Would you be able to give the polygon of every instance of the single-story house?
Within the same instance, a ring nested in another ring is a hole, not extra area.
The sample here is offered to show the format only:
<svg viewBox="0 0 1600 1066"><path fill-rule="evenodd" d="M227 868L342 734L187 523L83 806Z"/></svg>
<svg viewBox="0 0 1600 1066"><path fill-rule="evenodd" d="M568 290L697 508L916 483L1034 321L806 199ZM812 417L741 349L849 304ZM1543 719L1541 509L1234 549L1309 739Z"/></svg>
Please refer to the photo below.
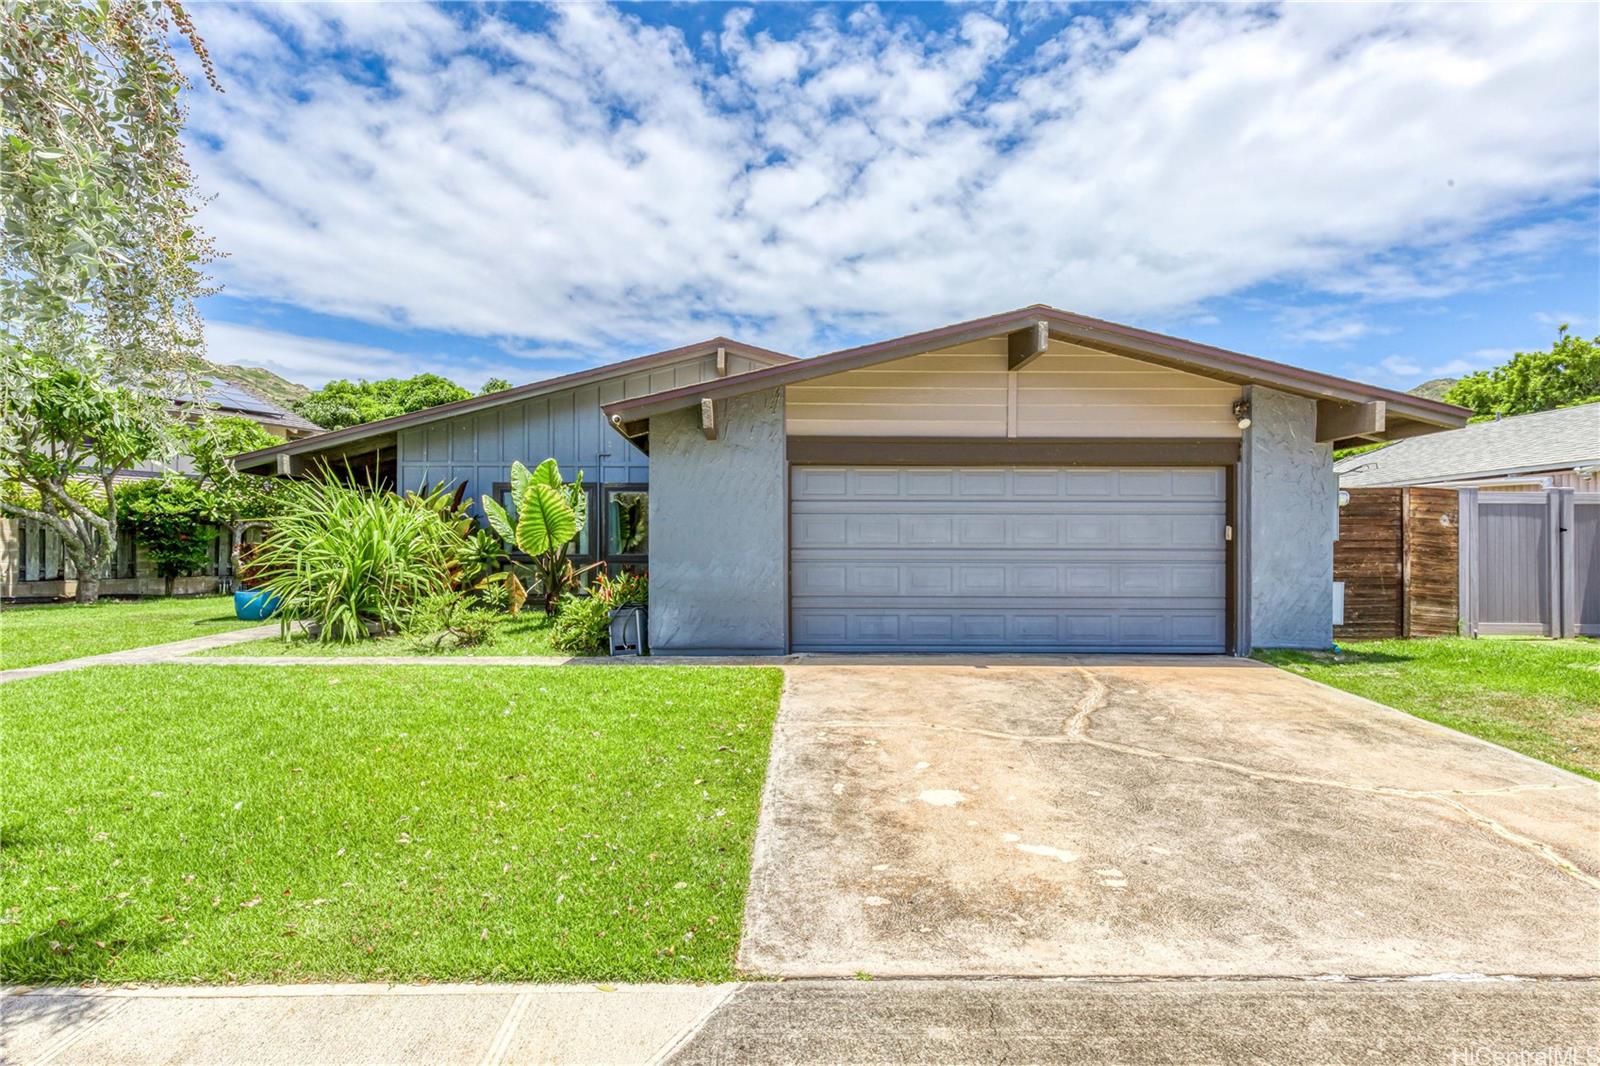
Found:
<svg viewBox="0 0 1600 1066"><path fill-rule="evenodd" d="M1372 452L1349 456L1334 464L1341 488L1394 487L1441 485L1486 489L1531 490L1568 488L1583 492L1600 492L1600 402L1476 423L1449 432L1399 441Z"/></svg>
<svg viewBox="0 0 1600 1066"><path fill-rule="evenodd" d="M462 481L472 495L501 491L510 461L556 457L569 478L581 470L597 499L577 548L580 557L648 563L651 577L650 640L657 652L675 654L889 651L1091 651L1243 653L1255 646L1325 647L1333 640L1332 563L1337 491L1330 454L1337 444L1404 438L1462 426L1468 413L1454 406L1038 305L801 361L722 338L240 456L239 470L294 476L321 460L346 459L391 485Z"/></svg>

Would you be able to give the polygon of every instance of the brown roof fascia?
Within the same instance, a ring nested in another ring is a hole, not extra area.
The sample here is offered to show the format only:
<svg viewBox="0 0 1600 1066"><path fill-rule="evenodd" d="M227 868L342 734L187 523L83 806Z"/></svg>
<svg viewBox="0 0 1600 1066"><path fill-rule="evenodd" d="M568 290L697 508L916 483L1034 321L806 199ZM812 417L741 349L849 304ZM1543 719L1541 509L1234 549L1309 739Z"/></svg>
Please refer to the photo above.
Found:
<svg viewBox="0 0 1600 1066"><path fill-rule="evenodd" d="M254 467L281 454L296 454L395 431L404 428L582 385L586 383L714 352L719 348L726 348L732 353L778 365L798 361L796 357L718 336L708 340L546 379L483 396L477 396L339 430L325 432L304 439L233 456L236 468Z"/></svg>
<svg viewBox="0 0 1600 1066"><path fill-rule="evenodd" d="M1242 384L1259 383L1314 397L1347 401L1384 400L1398 417L1451 428L1464 424L1470 412L1455 406L1132 327L1077 315L1040 304L1020 309L754 371L712 383L684 387L603 406L608 415L630 425L645 421L653 414L693 405L703 398L714 399L807 380L1009 332L1041 319L1049 323L1051 337L1146 361L1201 373Z"/></svg>

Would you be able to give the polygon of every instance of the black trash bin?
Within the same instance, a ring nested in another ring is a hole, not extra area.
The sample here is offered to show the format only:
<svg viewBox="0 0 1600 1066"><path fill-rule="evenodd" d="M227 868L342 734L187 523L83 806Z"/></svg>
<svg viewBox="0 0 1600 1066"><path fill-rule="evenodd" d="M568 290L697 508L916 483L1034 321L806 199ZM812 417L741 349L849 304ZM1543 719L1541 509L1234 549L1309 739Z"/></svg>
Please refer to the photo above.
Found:
<svg viewBox="0 0 1600 1066"><path fill-rule="evenodd" d="M644 655L647 650L647 610L644 604L633 603L624 605L608 612L610 654L614 656L621 655Z"/></svg>

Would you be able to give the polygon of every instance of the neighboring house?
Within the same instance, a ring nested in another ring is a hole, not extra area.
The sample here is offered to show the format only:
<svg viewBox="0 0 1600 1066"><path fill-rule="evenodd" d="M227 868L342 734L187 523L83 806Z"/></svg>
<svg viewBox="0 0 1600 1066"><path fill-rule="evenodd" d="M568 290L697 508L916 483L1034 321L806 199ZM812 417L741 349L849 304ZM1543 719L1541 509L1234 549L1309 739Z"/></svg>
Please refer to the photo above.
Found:
<svg viewBox="0 0 1600 1066"><path fill-rule="evenodd" d="M57 534L29 520L0 519L0 599L42 600L72 597L76 590L76 574L62 549ZM206 388L200 404L186 396L172 402L173 418L186 419L199 414L248 418L276 437L293 442L322 432L321 427L240 385L218 379ZM118 546L102 577L101 594L111 596L162 595L167 586L141 554L126 528L119 535ZM232 575L229 538L220 535L211 545L211 557L200 575L179 579L175 587L182 594L194 594L215 591ZM162 476L166 472L193 473L190 457L181 454L173 459L147 461L119 474L119 482Z"/></svg>
<svg viewBox="0 0 1600 1066"><path fill-rule="evenodd" d="M1600 492L1600 402L1476 423L1453 431L1391 443L1378 450L1344 458L1334 465L1341 488L1392 487L1447 484L1464 487L1523 489L1569 488L1585 492Z"/></svg>
<svg viewBox="0 0 1600 1066"><path fill-rule="evenodd" d="M343 456L387 485L464 481L473 494L496 490L511 461L556 456L569 478L580 470L596 492L586 557L648 563L651 575L650 638L661 653L852 651L1037 651L1244 652L1253 646L1326 647L1332 640L1332 546L1336 516L1333 445L1458 428L1468 412L1449 405L1038 305L906 337L799 361L722 339L241 456L238 469L292 476ZM639 530L632 543L618 542L618 529Z"/></svg>

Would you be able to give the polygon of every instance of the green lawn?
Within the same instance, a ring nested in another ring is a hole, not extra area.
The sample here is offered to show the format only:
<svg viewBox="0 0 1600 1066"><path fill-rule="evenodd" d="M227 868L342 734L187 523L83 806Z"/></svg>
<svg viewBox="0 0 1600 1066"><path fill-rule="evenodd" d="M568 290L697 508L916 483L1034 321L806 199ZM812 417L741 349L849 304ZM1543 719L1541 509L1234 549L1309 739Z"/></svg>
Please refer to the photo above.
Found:
<svg viewBox="0 0 1600 1066"><path fill-rule="evenodd" d="M400 666L202 667L177 665L96 668L5 685L0 803L0 983L363 980L714 980L732 977L761 788L782 677L778 670L757 668Z"/></svg>
<svg viewBox="0 0 1600 1066"><path fill-rule="evenodd" d="M437 650L418 643L406 635L365 640L345 644L312 640L297 631L287 640L276 637L246 642L198 653L203 655L302 656L312 655L333 656L378 656L434 654L445 656L504 655L562 655L550 646L550 628L554 621L539 610L521 612L516 618L508 618L498 627L492 640L481 645L466 648L446 647Z"/></svg>
<svg viewBox="0 0 1600 1066"><path fill-rule="evenodd" d="M236 619L231 596L207 596L192 598L151 599L136 601L104 601L88 607L73 604L0 607L0 668L9 669L109 652L148 646L257 625Z"/></svg>
<svg viewBox="0 0 1600 1066"><path fill-rule="evenodd" d="M1600 642L1585 639L1563 640L1453 639L1359 642L1342 645L1339 653L1262 651L1255 654L1264 661L1596 779L1600 779Z"/></svg>

